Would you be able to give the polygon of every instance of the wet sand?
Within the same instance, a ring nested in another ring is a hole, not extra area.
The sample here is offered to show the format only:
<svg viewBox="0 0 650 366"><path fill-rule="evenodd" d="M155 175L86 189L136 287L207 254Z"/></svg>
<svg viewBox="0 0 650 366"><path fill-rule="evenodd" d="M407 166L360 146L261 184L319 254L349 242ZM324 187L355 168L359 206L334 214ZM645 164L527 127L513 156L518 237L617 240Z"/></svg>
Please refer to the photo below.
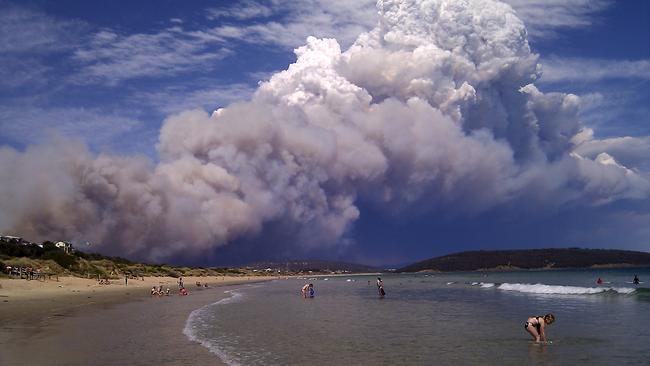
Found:
<svg viewBox="0 0 650 366"><path fill-rule="evenodd" d="M63 279L58 283L32 284L24 285L25 280L1 280L0 296L0 365L188 365L221 364L218 358L203 347L188 340L182 331L190 311L228 296L223 292L231 286L243 286L248 283L273 279L269 277L258 277L196 278L210 284L210 288L196 288L194 278L186 278L185 283L191 294L182 297L177 295L176 278L148 278L146 282L169 282L169 288L173 290L173 296L153 297L149 295L150 284L138 284L129 282L129 286L115 284L101 287L94 287L95 281L72 279ZM15 289L16 286L30 286L30 289Z"/></svg>

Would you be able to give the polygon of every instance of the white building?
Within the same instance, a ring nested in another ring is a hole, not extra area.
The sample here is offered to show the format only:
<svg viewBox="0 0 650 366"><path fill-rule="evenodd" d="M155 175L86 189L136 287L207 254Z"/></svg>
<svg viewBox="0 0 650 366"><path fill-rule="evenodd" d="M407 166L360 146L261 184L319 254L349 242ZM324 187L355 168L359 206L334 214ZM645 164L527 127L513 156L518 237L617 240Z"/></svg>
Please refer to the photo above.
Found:
<svg viewBox="0 0 650 366"><path fill-rule="evenodd" d="M71 254L74 250L72 246L69 242L63 241L58 241L60 242L56 242L55 245L57 248L61 249L67 254Z"/></svg>

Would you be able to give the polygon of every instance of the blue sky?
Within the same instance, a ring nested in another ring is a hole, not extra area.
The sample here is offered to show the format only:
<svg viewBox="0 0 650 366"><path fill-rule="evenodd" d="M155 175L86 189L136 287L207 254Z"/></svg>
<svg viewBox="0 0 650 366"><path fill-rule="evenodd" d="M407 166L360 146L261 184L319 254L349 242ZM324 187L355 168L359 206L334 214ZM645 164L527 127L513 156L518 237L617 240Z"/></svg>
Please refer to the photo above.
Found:
<svg viewBox="0 0 650 366"><path fill-rule="evenodd" d="M250 100L259 83L295 61L294 48L304 45L308 36L336 38L345 51L359 34L375 27L377 20L374 1L347 2L314 0L295 3L278 1L148 1L99 3L84 1L0 1L0 145L24 152L29 146L48 144L56 135L84 142L92 153L125 156L144 155L155 163L160 159L156 149L162 125L170 115L197 108L209 113L234 102ZM360 198L357 204L362 214L345 236L353 244L293 251L277 251L277 240L294 240L277 234L277 228L264 226L260 236L236 239L233 244L218 247L209 262L219 264L239 263L257 259L296 256L324 257L376 264L400 263L461 250L558 246L613 247L650 251L650 233L638 225L650 224L649 198L597 206L579 206L550 212L522 211L507 205L469 216L442 215L438 212L396 218ZM583 125L593 130L593 137L613 147L612 137L634 137L642 149L650 144L650 93L650 2L640 0L614 1L595 0L509 1L526 26L532 51L539 54L544 74L535 84L543 92L573 93L581 97L580 118ZM620 146L616 160L622 163L636 164L647 171L646 161ZM624 218L631 212L638 213L632 220ZM195 257L181 260L200 263Z"/></svg>

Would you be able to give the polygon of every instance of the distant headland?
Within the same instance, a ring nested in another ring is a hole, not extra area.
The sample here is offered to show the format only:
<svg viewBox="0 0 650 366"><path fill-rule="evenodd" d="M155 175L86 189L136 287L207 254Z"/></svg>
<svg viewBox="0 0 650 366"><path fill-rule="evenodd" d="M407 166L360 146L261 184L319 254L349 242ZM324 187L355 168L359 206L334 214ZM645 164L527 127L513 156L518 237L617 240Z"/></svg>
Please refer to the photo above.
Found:
<svg viewBox="0 0 650 366"><path fill-rule="evenodd" d="M397 272L410 272L433 271L445 272L460 271L495 270L546 269L574 268L607 267L650 266L650 253L644 252L622 250L600 249L565 248L560 249L551 248L547 249L512 250L476 251L467 251L423 260L397 270Z"/></svg>

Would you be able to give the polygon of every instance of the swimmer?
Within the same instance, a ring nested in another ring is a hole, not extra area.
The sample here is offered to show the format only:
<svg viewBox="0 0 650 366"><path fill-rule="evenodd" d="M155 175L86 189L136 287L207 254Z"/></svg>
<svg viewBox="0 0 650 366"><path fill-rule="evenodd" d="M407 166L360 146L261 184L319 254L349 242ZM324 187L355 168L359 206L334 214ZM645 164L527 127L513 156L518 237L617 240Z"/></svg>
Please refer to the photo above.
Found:
<svg viewBox="0 0 650 366"><path fill-rule="evenodd" d="M538 342L542 341L545 342L547 341L545 333L545 327L555 322L555 315L549 313L543 316L536 316L528 318L524 325L524 329L529 332L535 341Z"/></svg>

